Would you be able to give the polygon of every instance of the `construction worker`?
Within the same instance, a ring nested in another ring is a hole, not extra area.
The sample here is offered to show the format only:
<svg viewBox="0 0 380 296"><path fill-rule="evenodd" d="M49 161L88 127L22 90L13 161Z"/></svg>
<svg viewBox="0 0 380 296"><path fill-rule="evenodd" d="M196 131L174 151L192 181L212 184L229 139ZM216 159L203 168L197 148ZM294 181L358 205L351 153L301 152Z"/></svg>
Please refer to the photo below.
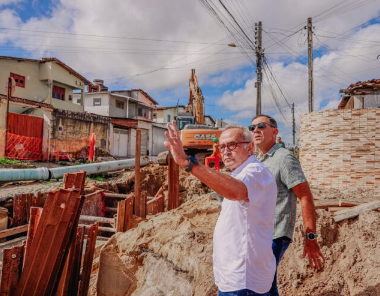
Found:
<svg viewBox="0 0 380 296"><path fill-rule="evenodd" d="M278 133L276 120L271 117L266 115L258 115L252 119L252 124L247 128L252 132L254 145L259 149L260 153L259 160L270 170L276 181L278 190L276 205L275 226L274 231L272 248L278 265L281 259L292 240L295 226L297 196L301 203L304 226L304 232L305 242L303 255L308 257L310 267L314 267L318 269L322 268L324 257L317 242L316 225L316 216L312 193L298 160L289 150L282 148L280 144L276 143L276 137ZM277 276L275 276L271 290L271 295L279 295L277 285Z"/></svg>
<svg viewBox="0 0 380 296"><path fill-rule="evenodd" d="M215 168L218 172L220 170L220 166L221 154L219 150L219 145L217 137L213 138L213 151L211 155L211 156L205 158L205 164L208 168L211 161L215 162L214 163Z"/></svg>
<svg viewBox="0 0 380 296"><path fill-rule="evenodd" d="M281 137L278 137L277 139L277 143L283 148L285 148L285 143L283 142Z"/></svg>
<svg viewBox="0 0 380 296"><path fill-rule="evenodd" d="M276 268L276 261L271 248L274 225L274 216L277 190L275 181L269 170L252 155L253 150L252 135L246 128L234 126L228 127L223 131L219 138L219 149L225 166L232 171L231 176L214 170L200 164L195 157L185 155L180 136L174 120L172 126L168 125L168 130L165 134L167 140L164 144L170 151L175 162L196 177L214 191L224 197L221 213L215 227L213 241L213 266L215 282L219 290L219 296L254 296L258 295L269 296L269 291L272 284Z"/></svg>

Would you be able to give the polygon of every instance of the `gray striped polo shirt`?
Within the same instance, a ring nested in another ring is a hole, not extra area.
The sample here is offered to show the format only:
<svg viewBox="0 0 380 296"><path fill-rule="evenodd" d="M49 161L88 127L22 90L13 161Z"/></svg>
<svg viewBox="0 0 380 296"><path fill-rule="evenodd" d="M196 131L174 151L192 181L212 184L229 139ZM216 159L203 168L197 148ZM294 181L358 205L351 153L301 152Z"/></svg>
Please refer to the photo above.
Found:
<svg viewBox="0 0 380 296"><path fill-rule="evenodd" d="M296 208L297 198L292 189L296 185L306 182L307 180L303 172L299 161L289 150L282 148L280 144L276 144L259 160L269 169L276 181L278 193L276 201L275 224L273 238L274 239L285 236L292 239L295 225L296 215Z"/></svg>

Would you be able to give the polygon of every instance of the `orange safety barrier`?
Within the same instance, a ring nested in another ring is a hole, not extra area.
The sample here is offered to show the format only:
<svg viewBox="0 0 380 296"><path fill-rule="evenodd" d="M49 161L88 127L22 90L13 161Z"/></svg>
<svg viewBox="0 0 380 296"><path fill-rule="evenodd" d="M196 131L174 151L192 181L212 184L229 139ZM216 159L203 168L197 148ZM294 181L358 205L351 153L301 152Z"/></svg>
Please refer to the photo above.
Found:
<svg viewBox="0 0 380 296"><path fill-rule="evenodd" d="M206 167L210 167L210 162L214 162L214 164L215 170L220 171L220 158L216 156L214 157L206 157L205 160L205 165Z"/></svg>

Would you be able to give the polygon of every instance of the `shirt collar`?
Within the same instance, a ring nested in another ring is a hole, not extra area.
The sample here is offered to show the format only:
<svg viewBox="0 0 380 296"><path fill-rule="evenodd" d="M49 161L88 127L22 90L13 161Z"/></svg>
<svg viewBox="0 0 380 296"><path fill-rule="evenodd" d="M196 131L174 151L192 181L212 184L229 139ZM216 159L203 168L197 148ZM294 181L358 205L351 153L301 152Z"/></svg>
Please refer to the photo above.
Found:
<svg viewBox="0 0 380 296"><path fill-rule="evenodd" d="M268 157L272 157L277 150L283 146L279 145L281 144L275 143L272 147L264 156L263 158L262 154L259 155L259 159L262 160L266 159Z"/></svg>
<svg viewBox="0 0 380 296"><path fill-rule="evenodd" d="M254 158L256 157L252 155L248 157L246 161L237 168L230 174L234 177L237 175L250 163L258 162L256 158Z"/></svg>

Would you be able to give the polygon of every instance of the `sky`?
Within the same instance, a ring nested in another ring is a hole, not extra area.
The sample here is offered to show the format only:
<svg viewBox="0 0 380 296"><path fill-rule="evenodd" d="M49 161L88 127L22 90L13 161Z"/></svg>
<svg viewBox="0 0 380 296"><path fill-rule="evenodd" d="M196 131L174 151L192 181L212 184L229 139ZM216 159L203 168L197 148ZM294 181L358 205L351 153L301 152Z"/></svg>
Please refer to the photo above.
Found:
<svg viewBox="0 0 380 296"><path fill-rule="evenodd" d="M56 57L90 80L102 78L110 90L142 88L163 106L188 105L190 69L195 69L205 100L205 113L216 119L247 126L256 112L256 80L255 23L262 21L262 34L265 64L263 71L262 102L262 113L272 116L279 122L279 134L288 145L292 146L292 115L290 106L294 103L297 135L299 131L300 115L308 112L308 48L306 27L308 16L313 18L314 110L337 109L341 96L339 91L358 81L380 78L380 29L380 0L177 0L50 0L0 0L0 55L29 58ZM237 47L227 46L233 42Z"/></svg>

